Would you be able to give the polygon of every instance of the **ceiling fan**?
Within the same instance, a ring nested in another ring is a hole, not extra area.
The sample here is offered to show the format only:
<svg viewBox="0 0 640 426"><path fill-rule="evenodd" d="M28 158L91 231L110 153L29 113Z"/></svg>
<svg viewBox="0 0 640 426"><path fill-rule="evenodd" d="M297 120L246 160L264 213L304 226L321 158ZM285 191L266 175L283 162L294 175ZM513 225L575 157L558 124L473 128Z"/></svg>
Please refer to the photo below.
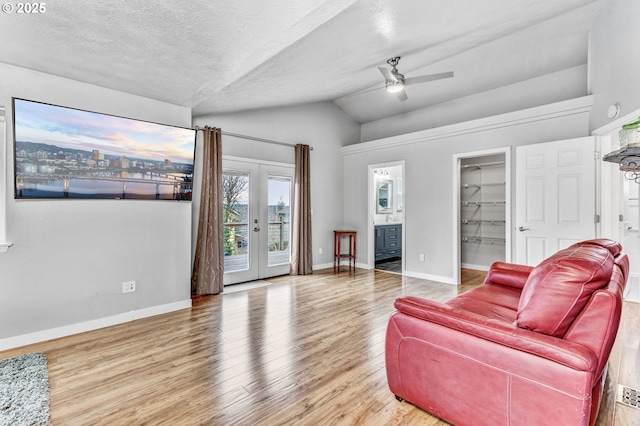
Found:
<svg viewBox="0 0 640 426"><path fill-rule="evenodd" d="M395 93L398 98L402 101L407 100L407 96L405 92L404 87L407 85L417 84L441 79L453 77L454 73L451 72L440 73L408 78L405 78L403 74L399 73L396 67L401 57L397 56L387 60L387 63L392 67L391 70L381 67L378 68L385 78L386 90L391 93Z"/></svg>

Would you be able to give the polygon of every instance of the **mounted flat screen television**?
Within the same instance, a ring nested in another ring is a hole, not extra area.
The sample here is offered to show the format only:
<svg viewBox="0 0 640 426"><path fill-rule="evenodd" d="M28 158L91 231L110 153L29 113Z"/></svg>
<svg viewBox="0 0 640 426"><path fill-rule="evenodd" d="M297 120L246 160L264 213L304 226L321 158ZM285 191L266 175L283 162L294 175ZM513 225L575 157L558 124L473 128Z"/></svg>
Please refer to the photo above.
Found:
<svg viewBox="0 0 640 426"><path fill-rule="evenodd" d="M195 130L93 112L21 99L13 98L14 174L15 199L40 199L47 198L182 200L191 200L195 145Z"/></svg>

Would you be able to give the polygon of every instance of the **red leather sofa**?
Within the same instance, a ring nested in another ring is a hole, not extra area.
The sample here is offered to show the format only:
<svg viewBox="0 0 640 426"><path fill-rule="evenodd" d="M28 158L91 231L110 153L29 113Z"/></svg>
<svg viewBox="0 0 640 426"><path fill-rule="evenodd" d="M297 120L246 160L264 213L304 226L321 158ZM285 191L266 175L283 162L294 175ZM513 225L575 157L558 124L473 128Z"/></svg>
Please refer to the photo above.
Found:
<svg viewBox="0 0 640 426"><path fill-rule="evenodd" d="M389 319L385 342L386 369L389 387L399 400L405 400L455 425L594 425L602 395L607 362L620 322L623 292L629 269L628 258L618 243L603 238L578 243L553 255L534 267L498 262L492 265L484 284L443 303L415 297L401 297L394 302L396 310Z"/></svg>

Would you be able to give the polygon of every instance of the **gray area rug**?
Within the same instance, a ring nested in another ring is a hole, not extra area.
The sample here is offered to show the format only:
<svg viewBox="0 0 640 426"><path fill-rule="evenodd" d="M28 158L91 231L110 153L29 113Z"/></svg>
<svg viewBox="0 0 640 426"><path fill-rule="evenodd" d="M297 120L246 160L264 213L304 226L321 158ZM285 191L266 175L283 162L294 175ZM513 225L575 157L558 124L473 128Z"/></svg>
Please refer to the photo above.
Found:
<svg viewBox="0 0 640 426"><path fill-rule="evenodd" d="M50 425L49 392L49 384L46 357L41 353L31 353L8 359L0 360L0 426L9 425Z"/></svg>

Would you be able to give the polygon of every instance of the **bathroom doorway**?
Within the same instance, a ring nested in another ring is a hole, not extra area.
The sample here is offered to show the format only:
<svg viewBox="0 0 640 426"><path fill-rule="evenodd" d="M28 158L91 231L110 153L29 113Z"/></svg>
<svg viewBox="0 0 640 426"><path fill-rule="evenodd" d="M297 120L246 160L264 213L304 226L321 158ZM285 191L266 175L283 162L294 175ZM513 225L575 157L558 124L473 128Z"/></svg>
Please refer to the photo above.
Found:
<svg viewBox="0 0 640 426"><path fill-rule="evenodd" d="M404 161L369 165L369 215L369 265L378 270L400 274L405 270L404 254L405 228L405 190Z"/></svg>

